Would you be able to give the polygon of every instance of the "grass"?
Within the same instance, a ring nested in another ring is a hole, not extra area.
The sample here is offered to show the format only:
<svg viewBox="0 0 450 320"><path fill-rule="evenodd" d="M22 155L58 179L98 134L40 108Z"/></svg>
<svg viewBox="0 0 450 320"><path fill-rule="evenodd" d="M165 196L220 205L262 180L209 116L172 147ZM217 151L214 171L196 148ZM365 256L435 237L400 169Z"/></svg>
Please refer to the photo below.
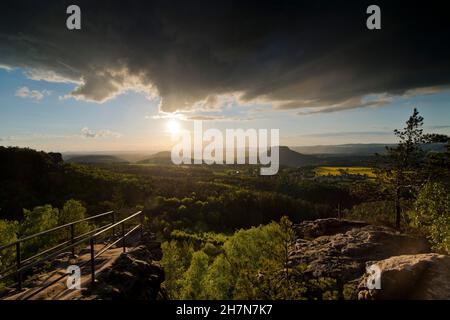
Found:
<svg viewBox="0 0 450 320"><path fill-rule="evenodd" d="M318 167L314 169L314 171L316 176L326 176L330 175L335 176L339 176L343 174L343 173L357 175L357 174L362 175L364 175L370 178L374 178L375 174L373 168L367 167Z"/></svg>

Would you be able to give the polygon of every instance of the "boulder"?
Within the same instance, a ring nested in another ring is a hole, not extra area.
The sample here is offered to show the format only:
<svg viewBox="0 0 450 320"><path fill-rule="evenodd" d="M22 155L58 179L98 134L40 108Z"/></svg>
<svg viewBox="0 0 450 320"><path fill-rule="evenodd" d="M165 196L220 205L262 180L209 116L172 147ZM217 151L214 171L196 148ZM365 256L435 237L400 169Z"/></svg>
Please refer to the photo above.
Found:
<svg viewBox="0 0 450 320"><path fill-rule="evenodd" d="M298 237L290 252L289 262L291 267L303 264L307 266L306 271L315 277L332 277L345 283L358 280L364 275L367 262L385 259L392 256L408 254L417 254L429 252L429 245L425 239L402 234L390 228L372 225L362 222L334 219L330 218L304 222L293 227Z"/></svg>
<svg viewBox="0 0 450 320"><path fill-rule="evenodd" d="M329 235L334 235L339 233L343 233L352 229L361 227L369 225L368 223L360 221L343 220L339 220L335 218L327 218L323 219L320 219L308 221L304 221L300 224L294 225L294 230L299 238L316 238L320 236Z"/></svg>
<svg viewBox="0 0 450 320"><path fill-rule="evenodd" d="M125 300L155 300L165 295L162 289L161 285L164 280L164 272L159 263L153 260L160 259L158 248L141 245L121 254L112 265L100 273L95 284L86 294L91 299L101 299L114 300L118 299ZM155 250L157 255L155 257Z"/></svg>
<svg viewBox="0 0 450 320"><path fill-rule="evenodd" d="M429 300L434 299L450 299L450 256L431 253L426 254L406 255L395 256L375 263L378 267L381 284L380 289L367 289L367 282L370 276L367 272L361 280L358 290L358 299L363 300L373 299L377 300L411 299Z"/></svg>

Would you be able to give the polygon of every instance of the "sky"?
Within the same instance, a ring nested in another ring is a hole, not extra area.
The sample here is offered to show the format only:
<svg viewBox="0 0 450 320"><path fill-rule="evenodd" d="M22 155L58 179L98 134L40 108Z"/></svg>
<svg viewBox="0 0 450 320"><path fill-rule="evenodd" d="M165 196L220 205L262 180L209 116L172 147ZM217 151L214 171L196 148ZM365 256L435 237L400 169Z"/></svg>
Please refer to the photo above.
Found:
<svg viewBox="0 0 450 320"><path fill-rule="evenodd" d="M193 120L203 120L204 128L255 128L280 129L280 144L291 146L357 143L395 143L392 130L402 127L415 106L424 118L424 131L450 135L450 58L448 18L437 1L429 1L426 6L415 7L411 2L381 3L382 30L367 30L367 1L276 1L144 1L60 1L18 1L6 4L0 15L0 145L29 147L40 150L64 152L123 151L165 151L173 145L172 134L177 127L191 129ZM71 3L81 7L81 30L67 30L65 9Z"/></svg>

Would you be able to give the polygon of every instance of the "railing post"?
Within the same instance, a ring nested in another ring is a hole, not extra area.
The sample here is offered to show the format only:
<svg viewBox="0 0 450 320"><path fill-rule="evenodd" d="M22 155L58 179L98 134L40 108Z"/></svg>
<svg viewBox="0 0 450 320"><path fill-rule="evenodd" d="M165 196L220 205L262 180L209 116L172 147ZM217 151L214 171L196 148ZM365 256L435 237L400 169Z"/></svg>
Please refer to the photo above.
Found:
<svg viewBox="0 0 450 320"><path fill-rule="evenodd" d="M72 256L73 258L75 255L75 247L73 246L75 237L74 232L75 234L74 229L74 224L71 224L70 226L71 240L72 250L71 248Z"/></svg>
<svg viewBox="0 0 450 320"><path fill-rule="evenodd" d="M94 240L92 237L90 240L90 248L91 266L91 282L92 286L94 285L95 281L95 263L94 246Z"/></svg>
<svg viewBox="0 0 450 320"><path fill-rule="evenodd" d="M113 226L115 223L115 211L113 211L111 215L112 221ZM113 227L112 230L112 235L114 239L115 236L115 227Z"/></svg>
<svg viewBox="0 0 450 320"><path fill-rule="evenodd" d="M122 231L122 240L123 252L126 252L126 248L125 235L125 224L123 221L121 225Z"/></svg>
<svg viewBox="0 0 450 320"><path fill-rule="evenodd" d="M20 270L19 270L21 267L21 257L20 242L17 242L16 245L16 258L17 276L17 288L19 291L22 290L22 275Z"/></svg>
<svg viewBox="0 0 450 320"><path fill-rule="evenodd" d="M140 215L141 233L141 241L142 241L144 234L144 216L142 212L141 211Z"/></svg>

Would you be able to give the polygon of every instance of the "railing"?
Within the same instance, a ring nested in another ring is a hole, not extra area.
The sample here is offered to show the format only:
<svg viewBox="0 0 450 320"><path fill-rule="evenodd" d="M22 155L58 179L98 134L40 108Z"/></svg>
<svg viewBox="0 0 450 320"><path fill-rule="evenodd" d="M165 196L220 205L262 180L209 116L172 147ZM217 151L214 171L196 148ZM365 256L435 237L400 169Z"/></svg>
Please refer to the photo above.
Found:
<svg viewBox="0 0 450 320"><path fill-rule="evenodd" d="M25 237L14 242L0 247L0 253L6 249L14 247L16 252L15 260L15 264L2 271L7 274L0 275L0 281L8 278L14 276L17 282L13 283L20 292L23 283L22 276L24 272L44 263L50 261L63 253L70 251L73 257L75 254L75 248L89 241L90 249L90 260L86 261L78 266L81 268L89 262L91 270L91 280L93 285L95 281L95 259L122 240L123 251L126 252L126 237L138 229L141 229L141 237L143 232L143 221L144 217L141 210L117 222L115 220L115 213L111 211L104 213L76 221ZM62 242L50 248L37 253L32 256L22 260L21 249L21 244L32 239L58 231L66 228L70 228L70 239ZM75 225L87 221L100 218L110 216L111 221L108 223L75 237ZM95 240L108 231L112 231L112 242L105 245L99 252L95 253ZM60 280L70 274L66 273L42 287L37 291L33 292L34 295ZM133 226L127 231L125 223L138 216L140 217L140 223ZM117 226L121 228L120 237L116 240L116 230Z"/></svg>

